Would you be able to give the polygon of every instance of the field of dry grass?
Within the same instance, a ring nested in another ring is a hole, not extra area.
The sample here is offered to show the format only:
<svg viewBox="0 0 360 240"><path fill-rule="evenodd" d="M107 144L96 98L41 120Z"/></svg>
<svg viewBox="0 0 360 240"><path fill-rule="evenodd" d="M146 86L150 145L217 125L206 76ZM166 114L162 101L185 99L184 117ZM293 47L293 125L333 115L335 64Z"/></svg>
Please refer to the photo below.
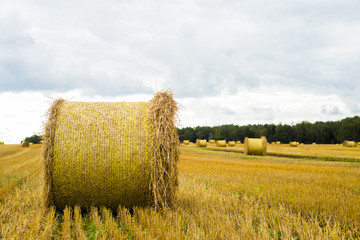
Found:
<svg viewBox="0 0 360 240"><path fill-rule="evenodd" d="M309 144L299 145L296 147L290 147L289 144L282 144L278 145L268 144L267 147L267 152L269 156L289 157L308 158L315 158L319 160L338 161L360 161L360 147L344 147L338 143L338 145L332 144L319 144L315 145ZM212 143L208 144L208 150L215 150L239 152L242 153L244 148L244 144L238 144L234 147L225 147L227 148L216 147L216 144L211 144ZM195 144L190 144L189 147L195 147Z"/></svg>
<svg viewBox="0 0 360 240"><path fill-rule="evenodd" d="M180 184L178 194L178 202L176 208L157 211L151 208L134 208L131 215L127 209L120 207L116 214L104 208L92 208L83 213L77 208L68 208L61 212L46 208L42 204L42 191L41 168L39 156L40 146L35 144L29 148L22 148L16 145L0 145L0 239L353 239L360 238L360 162L331 162L300 158L291 158L275 156L245 156L239 153L211 151L192 147L181 147L182 152L179 167ZM313 146L311 150L302 153L330 155L334 152L328 153L320 146ZM352 149L347 149L342 153L350 158L355 155Z"/></svg>

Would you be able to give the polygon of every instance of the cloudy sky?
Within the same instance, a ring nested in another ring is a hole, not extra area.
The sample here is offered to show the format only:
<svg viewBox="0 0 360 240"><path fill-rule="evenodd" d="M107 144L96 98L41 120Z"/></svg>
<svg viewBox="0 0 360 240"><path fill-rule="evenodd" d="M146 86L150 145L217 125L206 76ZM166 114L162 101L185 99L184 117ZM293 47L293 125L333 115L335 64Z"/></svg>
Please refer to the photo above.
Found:
<svg viewBox="0 0 360 240"><path fill-rule="evenodd" d="M19 143L24 137L40 132L45 118L45 113L53 100L58 97L79 101L149 101L154 91L169 88L173 90L177 101L181 104L179 127L205 125L268 123L296 123L305 120L309 122L335 120L360 114L360 1L356 0L226 0L191 0L175 1L141 0L123 1L117 0L93 1L0 0L0 139L8 143Z"/></svg>

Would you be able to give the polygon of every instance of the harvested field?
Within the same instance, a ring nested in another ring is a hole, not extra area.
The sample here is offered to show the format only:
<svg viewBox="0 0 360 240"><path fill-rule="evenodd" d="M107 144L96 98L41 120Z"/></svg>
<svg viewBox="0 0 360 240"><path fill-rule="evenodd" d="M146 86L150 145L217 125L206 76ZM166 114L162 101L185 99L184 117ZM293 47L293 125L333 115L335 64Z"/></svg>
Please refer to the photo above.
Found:
<svg viewBox="0 0 360 240"><path fill-rule="evenodd" d="M173 209L162 209L157 211L149 207L132 209L132 215L128 209L120 207L116 213L104 208L91 208L81 213L78 207L66 209L62 212L57 212L52 208L46 208L42 203L42 185L40 157L40 145L34 145L30 148L23 148L18 145L0 145L0 239L176 239L330 239L351 239L360 238L360 162L332 162L320 161L309 158L305 159L271 156L245 156L240 153L210 151L192 146L182 146L179 167L179 190L177 194L177 203ZM316 145L317 149L308 149L313 154L317 153L321 155L324 150L321 145ZM348 156L355 155L352 148L347 148L341 152ZM335 153L339 146L323 146ZM301 146L294 148L279 146L279 148L300 150Z"/></svg>

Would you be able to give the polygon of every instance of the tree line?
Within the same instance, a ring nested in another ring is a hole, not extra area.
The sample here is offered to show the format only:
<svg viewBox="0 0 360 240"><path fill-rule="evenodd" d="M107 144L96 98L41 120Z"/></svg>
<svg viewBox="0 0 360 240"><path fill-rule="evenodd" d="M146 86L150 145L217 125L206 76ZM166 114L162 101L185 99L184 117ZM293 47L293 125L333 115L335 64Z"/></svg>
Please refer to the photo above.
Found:
<svg viewBox="0 0 360 240"><path fill-rule="evenodd" d="M178 129L178 133L180 141L187 140L194 142L198 139L211 139L233 141L239 140L243 141L245 137L258 138L262 136L266 136L268 142L279 141L283 143L288 143L291 141L297 141L301 143L309 144L314 142L320 144L330 144L341 143L345 140L360 142L360 116L355 116L336 121L319 122L312 123L305 121L295 124L259 124L242 126L231 124L211 127L207 126L187 127Z"/></svg>

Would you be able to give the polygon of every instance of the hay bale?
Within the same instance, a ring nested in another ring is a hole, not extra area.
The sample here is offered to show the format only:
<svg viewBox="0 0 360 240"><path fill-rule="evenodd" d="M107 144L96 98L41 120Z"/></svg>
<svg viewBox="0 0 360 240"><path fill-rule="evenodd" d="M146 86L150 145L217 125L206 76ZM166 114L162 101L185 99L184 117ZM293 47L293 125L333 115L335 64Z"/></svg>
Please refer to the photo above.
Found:
<svg viewBox="0 0 360 240"><path fill-rule="evenodd" d="M236 141L236 144L241 144L241 141L237 140L239 141Z"/></svg>
<svg viewBox="0 0 360 240"><path fill-rule="evenodd" d="M350 141L346 140L343 142L343 146L346 147L357 147L357 143L354 141Z"/></svg>
<svg viewBox="0 0 360 240"><path fill-rule="evenodd" d="M0 141L0 145L3 145L4 143L4 141Z"/></svg>
<svg viewBox="0 0 360 240"><path fill-rule="evenodd" d="M131 103L121 102L114 103L104 102L99 103L69 102L62 99L56 100L48 111L48 120L45 126L45 134L42 155L45 171L45 179L44 194L47 207L53 205L62 210L67 205L72 206L79 205L83 207L98 206L105 206L114 210L120 205L127 207L138 206L147 206L164 207L173 205L175 200L175 194L178 184L178 177L177 164L179 157L179 140L175 125L175 119L177 111L177 104L173 99L173 94L169 91L156 93L150 102L135 102Z"/></svg>
<svg viewBox="0 0 360 240"><path fill-rule="evenodd" d="M297 147L298 146L298 142L294 141L296 142L291 142L289 143L290 147Z"/></svg>
<svg viewBox="0 0 360 240"><path fill-rule="evenodd" d="M280 141L276 141L276 144L279 145L282 143Z"/></svg>
<svg viewBox="0 0 360 240"><path fill-rule="evenodd" d="M226 140L217 140L216 142L216 146L219 147L226 147Z"/></svg>
<svg viewBox="0 0 360 240"><path fill-rule="evenodd" d="M39 143L40 144L44 144L44 140L40 140Z"/></svg>
<svg viewBox="0 0 360 240"><path fill-rule="evenodd" d="M313 142L312 145L316 145L316 142Z"/></svg>
<svg viewBox="0 0 360 240"><path fill-rule="evenodd" d="M229 141L228 144L228 146L233 147L235 146L235 141Z"/></svg>
<svg viewBox="0 0 360 240"><path fill-rule="evenodd" d="M217 142L213 139L209 139L209 143L214 143Z"/></svg>
<svg viewBox="0 0 360 240"><path fill-rule="evenodd" d="M267 150L267 141L266 137L256 138L250 138L246 137L244 141L244 154L247 155L261 155L266 156Z"/></svg>
<svg viewBox="0 0 360 240"><path fill-rule="evenodd" d="M202 139L197 139L196 142L196 146L199 147L207 147L207 140L206 139L200 140Z"/></svg>
<svg viewBox="0 0 360 240"><path fill-rule="evenodd" d="M188 140L183 140L183 144L188 145L189 145L190 141Z"/></svg>
<svg viewBox="0 0 360 240"><path fill-rule="evenodd" d="M30 146L29 142L25 141L24 140L21 144L21 147L29 147Z"/></svg>

